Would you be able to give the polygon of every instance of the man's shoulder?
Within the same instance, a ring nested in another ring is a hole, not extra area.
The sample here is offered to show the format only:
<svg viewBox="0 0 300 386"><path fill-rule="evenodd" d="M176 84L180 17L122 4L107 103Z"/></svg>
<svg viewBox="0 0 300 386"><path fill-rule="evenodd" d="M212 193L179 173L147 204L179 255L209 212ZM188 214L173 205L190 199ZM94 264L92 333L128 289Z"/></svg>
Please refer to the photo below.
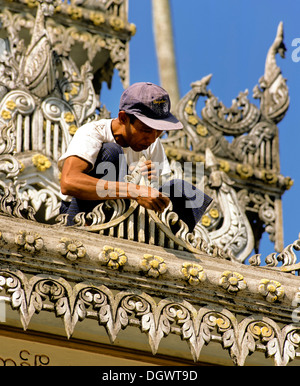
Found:
<svg viewBox="0 0 300 386"><path fill-rule="evenodd" d="M81 135L86 135L91 136L96 138L94 139L106 140L110 140L112 135L111 130L111 119L102 119L100 120L87 122L78 129Z"/></svg>
<svg viewBox="0 0 300 386"><path fill-rule="evenodd" d="M95 120L88 122L84 124L79 128L82 130L93 130L102 129L106 130L110 129L112 119L101 119L99 120Z"/></svg>

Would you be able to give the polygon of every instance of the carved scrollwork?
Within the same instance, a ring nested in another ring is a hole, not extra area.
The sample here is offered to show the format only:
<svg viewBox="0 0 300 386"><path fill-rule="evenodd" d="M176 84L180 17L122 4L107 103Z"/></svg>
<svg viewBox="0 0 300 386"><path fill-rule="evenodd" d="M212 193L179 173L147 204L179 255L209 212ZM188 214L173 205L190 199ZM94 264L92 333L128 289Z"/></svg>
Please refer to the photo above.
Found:
<svg viewBox="0 0 300 386"><path fill-rule="evenodd" d="M208 194L214 198L214 204L203 217L201 223L197 224L193 232L190 232L188 227L173 210L172 204L159 216L152 211L146 210L138 205L136 201L120 200L109 200L102 202L89 213L78 213L74 218L74 226L89 232L98 232L110 235L115 235L145 243L155 243L155 237L159 245L174 248L184 249L195 252L204 252L215 257L228 258L238 258L243 261L247 256L248 250L253 248L250 227L247 223L246 216L242 214L231 181L224 172L216 170L217 166L216 161L211 153L208 157L207 164L213 171L210 176ZM61 214L57 219L60 225L67 225L67 216ZM136 222L138 229L138 235L132 232ZM146 229L150 230L146 234Z"/></svg>
<svg viewBox="0 0 300 386"><path fill-rule="evenodd" d="M61 90L62 96L66 103L71 106L76 118L76 121L79 126L86 120L95 113L95 111L99 104L95 93L92 81L93 77L93 69L91 65L88 61L83 65L81 67L80 72L74 61L70 58L63 57L60 59L64 76L59 82L59 86Z"/></svg>
<svg viewBox="0 0 300 386"><path fill-rule="evenodd" d="M280 358L279 360L281 365L286 365L290 362L294 360L296 356L296 350L299 348L300 344L300 333L299 328L295 328L290 326L287 326L284 330L286 334L286 338L285 342L284 342L282 359Z"/></svg>
<svg viewBox="0 0 300 386"><path fill-rule="evenodd" d="M268 52L265 65L265 74L259 81L260 89L257 85L253 91L254 97L260 99L261 103L261 110L263 115L274 122L277 123L282 120L289 106L289 94L286 82L281 73L280 69L276 63L276 55L279 53L282 58L284 58L286 49L283 41L284 35L282 22L280 22L278 26L276 37Z"/></svg>
<svg viewBox="0 0 300 386"><path fill-rule="evenodd" d="M51 163L49 159L41 154L37 154L32 157L32 161L34 165L38 170L43 172L51 167Z"/></svg>
<svg viewBox="0 0 300 386"><path fill-rule="evenodd" d="M6 94L6 96L1 100L0 107L1 115L5 109L10 111L10 115L9 119L12 119L17 112L24 116L32 114L35 108L36 108L36 104L33 97L28 92L21 90L13 90Z"/></svg>
<svg viewBox="0 0 300 386"><path fill-rule="evenodd" d="M282 265L281 269L286 272L290 272L294 274L299 271L299 262L297 265L297 257L295 251L300 251L300 233L299 238L293 243L288 245L279 253L274 252L268 255L265 260L266 265L270 267L276 267L280 262ZM261 260L260 255L255 255L249 258L249 263L254 266L260 266Z"/></svg>
<svg viewBox="0 0 300 386"><path fill-rule="evenodd" d="M55 86L54 62L52 56L51 48L51 44L45 32L44 36L40 36L40 40L36 42L34 46L29 48L23 61L23 65L22 72L19 76L24 80L24 84L31 92L39 97L44 97L51 93Z"/></svg>
<svg viewBox="0 0 300 386"><path fill-rule="evenodd" d="M15 178L19 173L21 166L15 157L9 154L3 154L1 155L0 156L0 173L2 173L5 175L5 179L6 179L11 183L17 184L15 180ZM2 181L1 180L1 184L4 188L6 182Z"/></svg>
<svg viewBox="0 0 300 386"><path fill-rule="evenodd" d="M264 146L271 146L269 145L265 145L272 141L276 134L276 126L270 122L266 122L262 121L255 124L255 125L249 133L248 135L242 135L235 138L229 146L229 150L237 161L245 163L249 162L255 167L261 167L262 165L265 167L272 168L272 162L270 158L267 162L258 156L254 157L254 155L258 153Z"/></svg>
<svg viewBox="0 0 300 386"><path fill-rule="evenodd" d="M243 189L247 190L250 196L254 191L258 196L262 191L262 187L270 198L269 203L261 207L257 217L252 215L242 203L244 210L255 232L255 239L260 240L262 232L256 223L264 222L263 230L267 231L270 235L270 239L275 242L275 250L280 251L283 246L280 215L280 199L283 191L289 188L291 180L280 175L278 145L278 129L276 125L286 113L289 103L288 89L286 83L276 62L277 52L284 57L283 26L280 22L274 43L270 47L266 60L264 77L260 79L260 87L255 87L253 96L260 99L260 106L253 105L248 97L248 91L241 92L233 102L231 107L227 108L208 88L212 76L208 75L191 85L191 90L178 102L176 114L185 127L181 133L172 133L163 139L167 152L168 159L182 163L188 161L199 162L208 147L219 160L219 169L227 173L236 183L236 191ZM212 222L210 215L206 214L203 218L203 224L210 232ZM275 187L277 196L271 197ZM221 220L226 219L221 212ZM249 189L248 181L252 183ZM205 106L200 108L205 101Z"/></svg>
<svg viewBox="0 0 300 386"><path fill-rule="evenodd" d="M2 270L0 274L0 291L4 291L9 295L12 308L19 310L22 323L26 330L34 313L38 313L44 310L55 312L56 317L62 318L68 338L72 335L78 321L82 321L88 318L97 319L100 325L104 326L113 343L121 330L131 326L135 326L148 335L149 341L153 354L157 353L161 340L171 334L178 335L187 342L194 360L199 361L203 346L215 342L222 343L223 348L227 349L231 358L236 365L243 366L248 356L257 350L265 352L267 357L273 358L276 365L285 365L295 359L300 340L300 328L292 325L287 325L282 328L274 321L265 317L261 318L254 315L244 318L238 322L235 316L227 310L212 307L201 307L197 310L193 305L186 301L179 301L168 299L163 299L156 303L152 297L146 294L136 293L132 291L113 294L109 289L102 285L98 286L82 283L78 283L72 288L64 279L44 276L34 276L28 279L20 272L13 273Z"/></svg>
<svg viewBox="0 0 300 386"><path fill-rule="evenodd" d="M210 174L206 187L209 195L214 198L214 204L202 221L208 221L209 225L214 224L214 227L210 229L209 235L214 244L218 246L225 251L231 251L233 255L241 260L253 249L254 241L251 228L247 218L243 210L243 206L239 205L237 196L233 187L233 183L224 171L219 170L217 160L208 148L206 151L206 166ZM220 218L223 220L218 222L216 218ZM214 221L210 221L211 217Z"/></svg>
<svg viewBox="0 0 300 386"><path fill-rule="evenodd" d="M20 198L17 194L18 189L23 185L19 183L14 182L7 183L1 182L0 185L0 209L2 213L19 218L24 218L32 220L35 220L34 216L35 214L35 210Z"/></svg>
<svg viewBox="0 0 300 386"><path fill-rule="evenodd" d="M81 16L90 21L91 11L84 8L62 4L58 6L55 1L41 2L32 5L37 7L36 17L28 13L15 13L5 8L0 14L2 28L7 35L3 42L6 49L0 59L0 93L1 97L0 112L0 154L18 154L16 158L25 157L23 153L32 151L36 161L37 154L47 158L53 168L41 178L37 175L35 181L27 163L10 163L10 169L4 159L0 160L0 165L7 178L20 177L18 186L14 180L16 198L24 201L24 206L34 205L35 211L39 211L39 220L45 212L45 221L52 222L58 211L59 199L59 175L56 165L57 160L66 149L78 127L88 120L99 118L96 109L100 108L99 99L95 92L93 81L94 73L100 69L93 69L91 62L101 50L105 50L105 55L110 56L108 62L112 64L111 74L103 67L101 77L95 81L109 80L112 75L114 63L118 68L125 83L127 79L127 41L130 35L129 30L131 28L119 12L124 5L118 2L115 6L110 2L107 9L100 6L104 13L94 11L93 23L99 26L99 20L96 16L103 16L107 31L114 30L113 35L106 32L105 36L80 30L73 26L68 28L58 24L52 19L46 19L55 11L65 13L76 19L76 11L81 11ZM72 47L78 44L82 45L87 59L80 69L70 56ZM8 197L3 197L3 211L13 215L12 196L9 194L10 204L8 205ZM29 30L31 37L29 45L25 48L25 43L21 38L21 29ZM120 27L122 32L127 31L122 40L117 38ZM109 114L103 106L99 111L107 117ZM23 186L28 175L30 179L30 187ZM94 225L99 223L98 219L93 215L91 221ZM39 162L37 166L44 173L45 167ZM21 166L23 174L19 177ZM34 211L30 210L32 220ZM116 12L110 13L112 7ZM19 0L27 5L27 1ZM119 19L123 24L118 25Z"/></svg>
<svg viewBox="0 0 300 386"><path fill-rule="evenodd" d="M230 108L226 108L221 101L220 103L217 98L213 96L209 97L206 102L206 106L202 109L202 115L205 122L226 135L239 135L248 132L258 121L260 114L256 106L250 103L247 97L248 91L246 90L245 92L241 92Z"/></svg>
<svg viewBox="0 0 300 386"><path fill-rule="evenodd" d="M276 237L276 230L275 232L276 224L276 220L275 199L268 194L264 194L250 190L243 189L238 192L237 196L240 203L246 210L252 212L257 213L257 217L265 226L265 230L269 235L270 241L275 241ZM257 236L258 240L260 238Z"/></svg>
<svg viewBox="0 0 300 386"><path fill-rule="evenodd" d="M124 33L129 27L119 13L122 2L109 2L98 7L92 2L74 2L70 6L64 2L63 7L57 7L55 11L77 20L88 20L96 25L112 28L114 34L102 36L78 29L75 25L69 28L64 27L45 17L50 15L55 6L52 2L39 4L36 18L30 15L15 16L8 9L1 12L2 27L7 31L7 52L1 56L1 89L4 93L0 108L0 152L7 155L0 160L0 170L10 181L1 185L2 190L1 209L3 213L34 218L34 212L45 212L45 220L53 221L58 212L59 204L58 172L56 162L67 146L77 129L84 121L93 119L99 105L92 80L93 72L92 63L102 49L108 58L99 74L99 78L109 80L114 67L118 68L123 82L127 82L127 35L120 39L118 33ZM127 202L120 200L102 203L87 215L80 213L75 217L75 227L93 232L194 252L205 252L211 255L231 259L234 255L242 262L253 245L251 230L241 204L236 198L230 181L224 174L230 172L240 181L259 179L269 185L278 186L280 178L276 170L277 161L270 158L274 152L277 136L276 119L270 119L275 109L266 114L263 105L268 93L272 93L272 106L284 106L284 80L279 73L274 56L283 49L282 25L278 30L277 37L268 54L261 93L261 109L249 102L247 91L240 93L229 109L208 90L211 74L191 85L192 89L179 104L179 117L185 125L185 130L169 136L164 142L170 147L177 160L184 161L187 157L195 163L204 160L203 152L210 147L216 156L222 156L223 160L205 170L212 175L206 186L214 196L214 203L192 234L170 207L160 216L138 207L135 202ZM256 206L258 217L265 225L272 239L276 238L276 214L273 199ZM38 154L48 159L35 164L41 173L34 179L26 165L11 158L15 147L17 153L33 151L34 160L38 160ZM71 58L72 47L81 44L88 58L83 58L81 69ZM19 33L21 27L34 31L29 46L25 49ZM200 97L207 101L199 117L197 111L197 104ZM67 225L67 215L58 216L60 224ZM27 175L31 178L30 185L24 186ZM103 10L109 11L109 16L102 14ZM227 136L234 136L233 141L228 140ZM91 4L94 12L88 10ZM23 174L19 175L22 164ZM18 183L12 177L18 177ZM188 150L183 154L180 150ZM190 153L191 148L196 154Z"/></svg>
<svg viewBox="0 0 300 386"><path fill-rule="evenodd" d="M13 152L15 148L15 137L14 132L15 128L13 124L11 122L7 125L3 125L5 126L1 127L0 134L0 154L6 154L13 153ZM4 167L3 162L1 162L1 167Z"/></svg>
<svg viewBox="0 0 300 386"><path fill-rule="evenodd" d="M53 279L49 279L48 278L44 279L41 279L36 282L33 287L34 292L40 297L40 301L44 300L48 298L52 303L56 303L61 299L65 299L67 293L66 289L64 285ZM35 300L37 299L35 296Z"/></svg>
<svg viewBox="0 0 300 386"><path fill-rule="evenodd" d="M107 200L102 202L95 207L91 212L86 214L82 212L77 214L74 218L74 226L86 229L87 224L89 226L88 230L93 232L103 230L109 227L113 227L118 225L122 221L129 217L137 207L137 203L133 201L128 204L125 200L120 199L116 200ZM58 216L58 222L63 218L67 221L67 216Z"/></svg>
<svg viewBox="0 0 300 386"><path fill-rule="evenodd" d="M92 309L97 310L106 305L107 305L108 297L104 292L92 287L85 287L81 290L79 285L78 288L77 302L76 307L81 314L80 316L80 320L82 320L87 316L86 309L84 308L92 307Z"/></svg>

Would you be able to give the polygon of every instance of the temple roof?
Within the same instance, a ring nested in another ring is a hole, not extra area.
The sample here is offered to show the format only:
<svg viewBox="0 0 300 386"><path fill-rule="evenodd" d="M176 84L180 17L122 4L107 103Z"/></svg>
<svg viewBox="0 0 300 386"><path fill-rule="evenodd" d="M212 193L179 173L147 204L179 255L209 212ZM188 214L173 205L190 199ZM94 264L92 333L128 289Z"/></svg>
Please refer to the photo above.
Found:
<svg viewBox="0 0 300 386"><path fill-rule="evenodd" d="M281 213L281 197L292 184L291 178L281 175L278 151L278 122L284 118L289 105L289 95L285 80L276 62L276 55L284 52L283 23L279 24L274 41L267 54L265 72L253 92L253 98L259 99L259 107L251 102L248 91L241 92L228 109L209 89L211 74L193 83L190 90L179 102L176 114L185 127L182 131L165 137L163 143L175 177L184 177L201 186L215 200L192 233L173 210L172 204L160 215L142 207L132 200L110 200L102 202L90 214L78 213L73 227L66 227L67 215L59 215L60 197L58 159L67 147L78 127L87 122L111 116L101 102L101 82L110 82L113 70L117 68L124 87L128 84L128 43L135 29L127 20L127 2L123 0L113 1L29 2L25 0L3 1L0 16L2 22L0 64L2 76L0 80L0 277L1 298L10 306L6 328L32 330L88 340L85 325L93 331L90 341L108 345L117 342L124 329L130 337L118 345L130 348L130 338L138 331L147 334L148 346L137 344L135 348L182 361L216 363L245 365L253 352L262 352L277 365L285 365L299 357L299 329L297 309L299 292L297 253L300 249L300 239L283 248ZM262 257L259 253L259 241L264 230L275 243L275 253ZM62 327L54 327L47 314L62 319ZM184 342L172 354L173 340L179 336ZM199 113L197 102L201 97L206 102ZM212 354L203 355L206 345L212 348ZM201 181L196 179L199 164L202 170ZM185 174L185 163L189 163L191 174ZM228 351L227 359L222 358L224 349ZM40 327L35 321L41 317Z"/></svg>

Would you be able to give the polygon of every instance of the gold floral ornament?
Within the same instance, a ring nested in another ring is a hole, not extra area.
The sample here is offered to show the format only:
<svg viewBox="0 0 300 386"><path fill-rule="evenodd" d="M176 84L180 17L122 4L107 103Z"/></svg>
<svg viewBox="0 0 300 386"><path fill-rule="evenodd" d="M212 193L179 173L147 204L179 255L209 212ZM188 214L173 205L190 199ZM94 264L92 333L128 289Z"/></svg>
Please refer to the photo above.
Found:
<svg viewBox="0 0 300 386"><path fill-rule="evenodd" d="M217 219L219 216L219 211L215 208L211 208L213 209L210 209L209 213L210 215L213 219Z"/></svg>
<svg viewBox="0 0 300 386"><path fill-rule="evenodd" d="M34 165L38 170L43 172L50 168L51 167L51 163L49 159L45 156L41 154L37 154L32 157L32 161Z"/></svg>
<svg viewBox="0 0 300 386"><path fill-rule="evenodd" d="M201 266L197 264L191 263L184 263L182 266L182 272L185 278L188 282L190 285L195 286L206 280L206 274Z"/></svg>
<svg viewBox="0 0 300 386"><path fill-rule="evenodd" d="M6 108L12 111L14 111L16 108L16 103L14 101L10 100L9 99L6 103Z"/></svg>
<svg viewBox="0 0 300 386"><path fill-rule="evenodd" d="M158 256L154 256L150 254L144 254L143 258L141 262L141 267L143 271L145 271L147 276L154 277L156 278L163 274L167 271L167 267L165 261L164 263L164 259Z"/></svg>
<svg viewBox="0 0 300 386"><path fill-rule="evenodd" d="M217 220L220 216L220 214L217 208L211 208L208 213L203 216L202 215L201 223L204 227L208 228L214 223L213 220Z"/></svg>
<svg viewBox="0 0 300 386"><path fill-rule="evenodd" d="M124 24L123 20L117 17L111 17L110 20L110 24L112 28L116 31L120 31L120 30L124 29Z"/></svg>
<svg viewBox="0 0 300 386"><path fill-rule="evenodd" d="M1 117L5 120L10 120L12 116L11 117L11 112L6 110L2 110L1 115Z"/></svg>
<svg viewBox="0 0 300 386"><path fill-rule="evenodd" d="M288 190L294 185L294 181L290 178L292 177L286 177L284 180L284 184L287 190Z"/></svg>
<svg viewBox="0 0 300 386"><path fill-rule="evenodd" d="M205 158L204 156L200 154L196 154L193 158L192 161L195 163L200 162L205 163Z"/></svg>
<svg viewBox="0 0 300 386"><path fill-rule="evenodd" d="M277 301L281 301L284 296L284 287L279 282L274 280L262 279L259 284L258 289L259 293L265 297L268 302L273 303Z"/></svg>
<svg viewBox="0 0 300 386"><path fill-rule="evenodd" d="M193 115L189 117L188 120L189 123L195 126L198 124L198 118L195 116Z"/></svg>
<svg viewBox="0 0 300 386"><path fill-rule="evenodd" d="M68 112L64 114L64 119L67 123L71 123L75 121L75 117L74 116L71 112Z"/></svg>
<svg viewBox="0 0 300 386"><path fill-rule="evenodd" d="M236 168L237 172L241 177L241 178L245 179L249 178L253 176L253 170L251 166L247 164L238 164Z"/></svg>
<svg viewBox="0 0 300 386"><path fill-rule="evenodd" d="M77 30L74 30L70 31L70 36L75 40L80 40L80 36L81 36Z"/></svg>
<svg viewBox="0 0 300 386"><path fill-rule="evenodd" d="M78 258L82 258L86 256L86 250L81 241L77 240L73 240L65 238L61 238L60 242L58 245L58 250L61 254L63 256L67 258L68 260L73 261L77 260Z"/></svg>
<svg viewBox="0 0 300 386"><path fill-rule="evenodd" d="M204 215L201 220L201 222L203 226L208 227L211 225L211 219L208 215Z"/></svg>
<svg viewBox="0 0 300 386"><path fill-rule="evenodd" d="M238 272L224 271L220 279L219 284L222 287L230 293L237 293L237 292L246 288L246 282L241 274L237 273Z"/></svg>
<svg viewBox="0 0 300 386"><path fill-rule="evenodd" d="M78 7L75 7L71 6L69 7L68 7L67 11L71 18L71 19L76 20L80 20L82 17L82 9Z"/></svg>
<svg viewBox="0 0 300 386"><path fill-rule="evenodd" d="M175 148L168 147L167 149L166 147L166 155L172 159L177 160L175 161L179 161L182 157L182 154Z"/></svg>
<svg viewBox="0 0 300 386"><path fill-rule="evenodd" d="M275 184L277 182L278 178L275 173L269 171L263 170L262 173L262 179L266 182L270 184Z"/></svg>
<svg viewBox="0 0 300 386"><path fill-rule="evenodd" d="M224 172L227 173L230 171L230 165L228 161L222 160L221 160L219 164L219 170Z"/></svg>
<svg viewBox="0 0 300 386"><path fill-rule="evenodd" d="M185 108L185 112L189 115L192 115L193 113L193 101L189 100Z"/></svg>
<svg viewBox="0 0 300 386"><path fill-rule="evenodd" d="M196 132L201 136L204 137L208 135L208 131L206 127L204 125L200 124L198 124L196 128Z"/></svg>
<svg viewBox="0 0 300 386"><path fill-rule="evenodd" d="M129 26L129 30L132 37L133 36L137 33L136 32L137 29L135 24L131 23Z"/></svg>
<svg viewBox="0 0 300 386"><path fill-rule="evenodd" d="M20 168L19 171L21 173L25 170L25 166L23 162L21 161L19 161Z"/></svg>
<svg viewBox="0 0 300 386"><path fill-rule="evenodd" d="M97 12L92 11L90 14L90 19L93 23L94 25L98 26L104 23L105 21L105 17L103 13Z"/></svg>
<svg viewBox="0 0 300 386"><path fill-rule="evenodd" d="M15 239L15 243L20 246L25 250L31 253L37 252L41 250L44 246L44 242L40 235L34 232L29 232L20 230Z"/></svg>
<svg viewBox="0 0 300 386"><path fill-rule="evenodd" d="M74 84L71 90L70 89L70 93L73 97L74 96L78 95L79 90L78 89Z"/></svg>
<svg viewBox="0 0 300 386"><path fill-rule="evenodd" d="M102 251L99 255L99 261L104 264L108 266L110 269L117 270L124 266L127 261L127 257L122 249L118 248L114 248L110 246L106 245L107 246L104 246Z"/></svg>
<svg viewBox="0 0 300 386"><path fill-rule="evenodd" d="M68 131L69 129L69 133L72 135L74 135L76 132L78 128L77 126L73 124L74 125L70 125Z"/></svg>
<svg viewBox="0 0 300 386"><path fill-rule="evenodd" d="M65 99L68 103L70 100L70 96L73 97L79 94L79 90L80 84L79 82L72 82L72 85L69 86L73 88L69 88L68 91L65 91L64 94ZM64 118L67 123L71 123L74 122L75 118L73 114L70 112L68 112L64 114ZM73 71L72 76L76 78L78 75L75 71L74 73Z"/></svg>
<svg viewBox="0 0 300 386"><path fill-rule="evenodd" d="M28 6L30 8L34 8L38 6L38 1L36 0L26 0L25 2Z"/></svg>

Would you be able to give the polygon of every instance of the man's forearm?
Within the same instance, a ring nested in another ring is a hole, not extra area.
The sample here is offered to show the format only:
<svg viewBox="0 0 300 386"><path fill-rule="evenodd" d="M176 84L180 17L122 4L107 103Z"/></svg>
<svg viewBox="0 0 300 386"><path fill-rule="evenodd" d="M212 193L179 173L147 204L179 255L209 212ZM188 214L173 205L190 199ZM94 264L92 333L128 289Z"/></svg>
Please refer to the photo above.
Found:
<svg viewBox="0 0 300 386"><path fill-rule="evenodd" d="M139 204L147 209L153 210L157 212L162 212L169 204L170 200L157 190L148 186L144 186L136 185L131 183L114 181L109 181L92 177L84 173L73 174L70 178L70 174L67 173L62 176L61 187L62 194L72 196L78 199L85 200L91 200L96 201L112 199L135 199Z"/></svg>
<svg viewBox="0 0 300 386"><path fill-rule="evenodd" d="M116 199L120 198L135 199L142 197L158 197L160 193L156 190L145 186L136 185L131 183L100 180L97 183L96 189L99 199Z"/></svg>
<svg viewBox="0 0 300 386"><path fill-rule="evenodd" d="M144 186L135 185L131 183L114 181L101 180L87 175L78 175L77 178L73 178L69 181L65 181L62 185L62 193L66 195L70 195L82 200L102 200L123 198L126 199L135 199L139 197L155 197L160 193L155 190Z"/></svg>

